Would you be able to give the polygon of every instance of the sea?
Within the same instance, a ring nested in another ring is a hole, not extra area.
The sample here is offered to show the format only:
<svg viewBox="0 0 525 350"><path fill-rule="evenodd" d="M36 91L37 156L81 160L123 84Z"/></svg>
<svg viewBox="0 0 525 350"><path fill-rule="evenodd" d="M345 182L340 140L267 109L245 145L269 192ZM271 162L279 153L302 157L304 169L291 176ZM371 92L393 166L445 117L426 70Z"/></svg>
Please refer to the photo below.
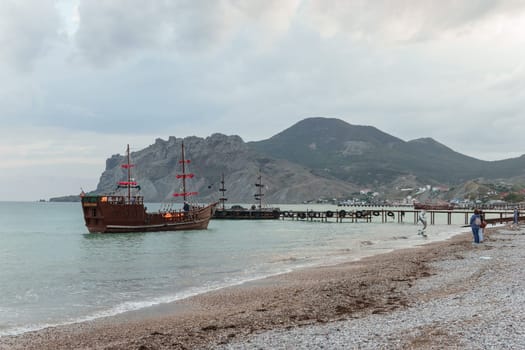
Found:
<svg viewBox="0 0 525 350"><path fill-rule="evenodd" d="M317 222L285 220L245 221L212 220L207 230L192 231L115 234L89 234L84 224L80 203L26 202L0 202L0 336L19 334L48 327L91 320L177 301L191 296L280 274L307 267L336 264L401 248L421 245L430 242L444 240L466 230L460 222L449 225L442 223L428 226L426 239L416 234L420 227L412 222L400 223L393 219L390 223ZM281 210L341 210L336 205L281 205ZM153 210L158 204L147 204Z"/></svg>

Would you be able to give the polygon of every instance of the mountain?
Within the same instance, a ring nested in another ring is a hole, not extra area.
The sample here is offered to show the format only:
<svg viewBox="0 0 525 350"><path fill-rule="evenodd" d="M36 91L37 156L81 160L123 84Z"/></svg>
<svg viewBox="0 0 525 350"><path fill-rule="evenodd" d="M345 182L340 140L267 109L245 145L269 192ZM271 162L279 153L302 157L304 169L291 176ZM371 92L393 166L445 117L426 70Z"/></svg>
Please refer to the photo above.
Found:
<svg viewBox="0 0 525 350"><path fill-rule="evenodd" d="M495 162L483 161L458 153L430 138L422 138L407 142L387 134L373 127L352 125L338 119L328 118L310 118L301 121L269 139L248 144L254 149L269 156L294 162L310 168L317 174L330 174L339 179L362 185L383 185L388 184L402 177L413 176L422 183L439 184L458 184L473 178L483 177L488 178L506 178L523 175L525 168L525 157Z"/></svg>
<svg viewBox="0 0 525 350"><path fill-rule="evenodd" d="M219 180L224 173L229 203L252 203L258 174L261 172L266 194L265 198L268 203L294 203L321 198L346 198L365 187L384 193L388 196L406 196L395 189L413 188L429 184L455 186L476 178L495 179L525 179L525 156L493 162L485 161L463 155L430 138L405 141L370 126L353 125L334 118L307 118L266 140L246 143L238 136L214 134L206 138L192 137L184 138L186 157L191 160L190 169L197 176L189 181L191 191L199 191L199 201L216 201L219 197ZM146 201L160 202L172 198L172 192L179 192L177 177L182 139L171 136L168 140L157 139L154 144L131 154L132 162L136 164L133 175L141 185ZM115 155L107 160L106 167L95 192L106 193L114 190L118 181L125 178L124 170L119 167L125 162L124 155Z"/></svg>
<svg viewBox="0 0 525 350"><path fill-rule="evenodd" d="M181 145L184 140L186 158L192 160L188 167L196 176L187 182L190 190L199 192L198 200L203 201L216 201L219 197L219 181L224 173L229 203L252 203L256 190L255 186L260 169L263 183L265 186L265 200L270 203L302 202L305 198L312 199L323 197L336 197L356 191L356 186L334 178L321 177L314 174L307 168L284 160L267 157L253 150L238 136L226 136L219 133L206 138L193 137L181 138L171 137L166 141L158 138L154 144L142 150L130 154L134 164L133 175L141 185L141 189L146 201L159 202L172 198L172 193L181 191L175 174L180 173L179 161L181 153ZM115 190L115 184L127 175L120 165L126 161L123 155L113 155L106 163L106 168L101 177L95 193L107 193Z"/></svg>

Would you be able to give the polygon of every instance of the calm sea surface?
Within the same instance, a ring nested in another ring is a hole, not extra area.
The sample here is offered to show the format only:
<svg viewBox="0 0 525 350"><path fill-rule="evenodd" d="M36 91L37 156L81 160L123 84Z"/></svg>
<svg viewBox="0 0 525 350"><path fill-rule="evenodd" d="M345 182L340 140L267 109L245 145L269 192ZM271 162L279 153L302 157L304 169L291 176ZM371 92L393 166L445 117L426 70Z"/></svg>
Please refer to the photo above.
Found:
<svg viewBox="0 0 525 350"><path fill-rule="evenodd" d="M284 221L211 221L208 230L181 232L133 234L88 234L84 224L79 203L50 203L0 202L0 335L15 334L50 326L88 320L173 301L204 292L309 266L332 264L388 251L396 248L417 245L425 241L416 234L418 227L412 223L401 224L361 223L331 223ZM429 237L425 242L445 239L465 229L458 224L428 226ZM338 210L336 206L315 207L310 204L309 209ZM306 206L281 206L281 209L306 209Z"/></svg>

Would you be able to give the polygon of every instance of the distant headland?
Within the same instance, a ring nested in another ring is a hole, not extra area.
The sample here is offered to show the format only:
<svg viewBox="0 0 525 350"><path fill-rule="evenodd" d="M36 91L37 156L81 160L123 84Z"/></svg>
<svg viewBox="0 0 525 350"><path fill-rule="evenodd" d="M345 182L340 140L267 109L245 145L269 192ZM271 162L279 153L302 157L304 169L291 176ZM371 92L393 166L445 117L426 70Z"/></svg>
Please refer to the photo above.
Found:
<svg viewBox="0 0 525 350"><path fill-rule="evenodd" d="M49 202L80 202L80 196L78 195L65 195L67 196L54 197L49 199Z"/></svg>

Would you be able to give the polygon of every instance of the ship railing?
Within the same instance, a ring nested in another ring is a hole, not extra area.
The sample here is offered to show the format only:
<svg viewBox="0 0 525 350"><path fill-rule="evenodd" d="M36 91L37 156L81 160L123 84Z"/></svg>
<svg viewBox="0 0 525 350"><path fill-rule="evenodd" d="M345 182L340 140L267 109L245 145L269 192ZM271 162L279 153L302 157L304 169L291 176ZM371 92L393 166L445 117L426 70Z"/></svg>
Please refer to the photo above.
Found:
<svg viewBox="0 0 525 350"><path fill-rule="evenodd" d="M142 205L143 203L143 197L141 196L132 196L128 198L127 196L115 196L109 195L111 196L101 196L100 199L101 202L107 202L108 204L117 205L137 205L135 204Z"/></svg>

